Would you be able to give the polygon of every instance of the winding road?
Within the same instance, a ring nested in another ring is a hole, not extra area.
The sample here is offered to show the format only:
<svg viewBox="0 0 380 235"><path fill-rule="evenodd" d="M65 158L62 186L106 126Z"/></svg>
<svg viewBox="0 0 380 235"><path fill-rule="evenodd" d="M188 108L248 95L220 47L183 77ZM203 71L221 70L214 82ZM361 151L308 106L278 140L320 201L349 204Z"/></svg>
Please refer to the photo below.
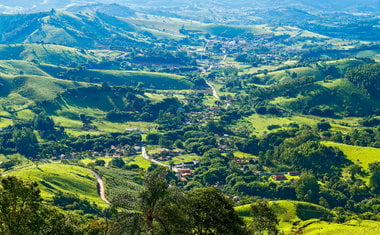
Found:
<svg viewBox="0 0 380 235"><path fill-rule="evenodd" d="M206 83L212 90L213 96L219 101L221 101L220 97L217 92L214 86L208 81L206 81ZM226 102L226 106L225 109L227 110L231 104L228 102Z"/></svg>
<svg viewBox="0 0 380 235"><path fill-rule="evenodd" d="M166 164L163 163L152 158L147 154L146 149L147 148L143 147L141 149L142 153L142 157L147 160L148 160L153 163L167 168L175 172L178 172L178 169L175 167L170 167L170 165Z"/></svg>
<svg viewBox="0 0 380 235"><path fill-rule="evenodd" d="M89 171L93 174L97 181L99 185L99 195L103 201L110 205L112 204L107 200L107 199L105 195L105 190L104 183L100 176L94 171L90 169L86 168Z"/></svg>
<svg viewBox="0 0 380 235"><path fill-rule="evenodd" d="M218 94L217 93L217 92L214 86L208 81L206 81L206 83L212 90L213 95L219 102L221 100Z"/></svg>

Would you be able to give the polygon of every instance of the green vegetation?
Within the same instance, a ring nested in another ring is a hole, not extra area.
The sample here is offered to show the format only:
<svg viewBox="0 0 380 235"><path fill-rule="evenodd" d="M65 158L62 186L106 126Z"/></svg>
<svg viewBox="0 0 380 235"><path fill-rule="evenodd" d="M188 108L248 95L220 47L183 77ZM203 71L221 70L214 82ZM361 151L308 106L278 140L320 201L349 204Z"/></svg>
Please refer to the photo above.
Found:
<svg viewBox="0 0 380 235"><path fill-rule="evenodd" d="M164 89L186 89L191 87L191 83L185 80L184 77L176 75L164 73L149 72L141 71L131 71L111 70L83 69L63 67L45 64L42 64L38 66L47 73L54 77L56 77L73 80L74 81L93 82L98 83L107 82L113 85L123 85L136 86L140 83L143 83L147 88Z"/></svg>
<svg viewBox="0 0 380 235"><path fill-rule="evenodd" d="M355 146L344 144L329 142L323 142L325 145L339 148L347 157L350 160L355 163L357 163L361 165L364 169L368 169L369 164L374 162L379 161L380 151L380 149L378 148L365 147Z"/></svg>
<svg viewBox="0 0 380 235"><path fill-rule="evenodd" d="M96 57L93 53L78 49L58 45L40 44L10 44L6 45L0 45L0 60L7 60L30 61L36 63L41 63L59 65L63 65L70 66L84 64L94 64L100 62L102 58ZM30 74L29 70L23 69L21 71L25 72L26 74ZM9 73L10 69L5 72Z"/></svg>
<svg viewBox="0 0 380 235"><path fill-rule="evenodd" d="M85 198L92 202L95 202L104 208L105 204L99 197L97 191L97 184L95 178L88 170L81 167L56 163L49 163L47 164L40 164L37 166L31 165L21 169L17 169L8 173L7 174L16 176L34 181L38 183L41 190L41 195L45 200L50 200L59 192L74 193L78 195L82 198Z"/></svg>
<svg viewBox="0 0 380 235"><path fill-rule="evenodd" d="M311 203L307 203L295 201L271 201L270 206L277 216L279 220L279 230L287 234L294 232L298 230L304 232L309 231L309 226L315 226L315 224L322 224L327 223L322 220L329 218L332 214L326 209L320 206ZM249 221L253 219L250 213L250 205L236 206L235 209L239 215L243 217L245 220Z"/></svg>
<svg viewBox="0 0 380 235"><path fill-rule="evenodd" d="M343 233L360 230L369 234L378 229L380 196L380 148L379 55L379 29L374 4L346 2L342 4L322 1L323 15L318 4L295 4L278 2L275 8L264 9L267 3L262 2L253 9L249 3L204 1L184 7L181 2L162 0L131 8L115 4L69 5L62 11L0 15L0 139L1 199L0 233L17 233L13 221L19 221L22 234L118 234L122 233L179 234L289 234ZM37 220L31 224L23 218L17 218L20 203L26 203L25 210ZM16 10L4 3L0 10ZM24 182L12 176L37 182Z"/></svg>

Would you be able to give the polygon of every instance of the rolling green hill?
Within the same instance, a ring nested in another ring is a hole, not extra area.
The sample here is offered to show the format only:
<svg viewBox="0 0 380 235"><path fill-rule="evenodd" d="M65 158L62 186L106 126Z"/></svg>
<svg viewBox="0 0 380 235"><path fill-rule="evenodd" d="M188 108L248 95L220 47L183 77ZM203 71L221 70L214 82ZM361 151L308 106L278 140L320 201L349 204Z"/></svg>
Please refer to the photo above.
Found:
<svg viewBox="0 0 380 235"><path fill-rule="evenodd" d="M326 76L330 75L334 78L338 78L343 77L346 72L348 68L356 67L357 66L366 64L366 62L360 59L349 58L349 59L338 60L318 63L314 65L311 65L307 67L301 67L286 69L281 70L258 75L258 77L262 78L268 85L273 83L286 81L294 79L294 77L300 77L311 76L316 78L316 80L324 80Z"/></svg>
<svg viewBox="0 0 380 235"><path fill-rule="evenodd" d="M332 215L328 210L320 206L310 203L294 201L285 201L275 201L271 202L272 207L275 211L280 221L279 230L285 234L293 234L297 233L308 234L352 234L375 235L380 227L380 223L376 221L364 220L352 220L341 224L323 221L322 219ZM234 207L238 214L248 221L251 220L249 213L250 205L243 205L243 206Z"/></svg>
<svg viewBox="0 0 380 235"><path fill-rule="evenodd" d="M9 61L4 63L0 61L0 70L3 68L11 68L6 72L11 73L17 73L20 71L26 71L32 75L7 75L0 73L0 103L3 107L8 107L16 110L19 108L32 104L36 101L49 100L53 99L60 93L69 88L79 87L84 85L77 82L61 80L49 76L38 68L27 62L18 62L14 63Z"/></svg>
<svg viewBox="0 0 380 235"><path fill-rule="evenodd" d="M99 57L97 57L87 51L63 46L47 44L7 44L5 45L0 45L0 60L20 60L31 61L35 63L46 63L50 64L68 66L72 66L84 64L93 64L97 63L102 59Z"/></svg>
<svg viewBox="0 0 380 235"><path fill-rule="evenodd" d="M126 22L115 17L109 16L99 12L83 14L57 11L53 11L22 15L0 15L0 33L2 36L0 43L36 43L55 44L86 48L94 48L102 45L125 46L144 46L148 45L149 38L141 34L137 33L134 26ZM17 25L20 27L13 27Z"/></svg>
<svg viewBox="0 0 380 235"><path fill-rule="evenodd" d="M346 155L348 159L355 163L359 163L364 169L368 169L368 164L373 162L380 161L380 149L378 148L366 147L355 146L338 143L330 142L323 142L325 145L339 148Z"/></svg>
<svg viewBox="0 0 380 235"><path fill-rule="evenodd" d="M380 107L379 99L373 95L369 95L367 90L361 88L354 84L347 77L343 78L348 68L354 67L366 62L362 60L350 59L333 62L328 62L317 64L310 67L303 67L286 70L282 70L270 73L267 75L262 74L262 78L269 83L274 82L273 84L264 86L259 86L249 91L251 98L260 97L267 100L270 104L275 105L289 112L295 112L305 114L309 114L324 117L334 117L365 116L375 114ZM375 83L368 86L376 86Z"/></svg>
<svg viewBox="0 0 380 235"><path fill-rule="evenodd" d="M140 82L144 83L144 86L148 88L163 89L168 90L172 89L174 90L187 89L191 87L191 83L185 80L186 79L182 76L165 73L148 72L138 71L105 70L100 70L71 68L51 65L46 64L42 64L38 66L44 71L54 77L59 77L63 79L69 79L78 81L82 81L98 83L108 82L111 85L121 85L136 86Z"/></svg>
<svg viewBox="0 0 380 235"><path fill-rule="evenodd" d="M102 206L107 206L99 197L97 191L97 183L93 175L86 169L77 166L54 163L47 164L42 164L37 167L33 165L23 168L17 169L7 174L12 175L37 182L42 192L42 197L47 200L51 200L54 195L60 191L65 192L78 194L81 198L85 198Z"/></svg>
<svg viewBox="0 0 380 235"><path fill-rule="evenodd" d="M279 201L275 201L271 202L271 206L275 211L280 221L279 229L287 234L295 231L297 226L292 226L303 223L304 221L315 220L326 218L332 215L331 212L323 207L310 203L295 201L288 201L283 200ZM251 218L249 214L250 205L245 205L241 206L235 207L235 209L240 216L249 221Z"/></svg>

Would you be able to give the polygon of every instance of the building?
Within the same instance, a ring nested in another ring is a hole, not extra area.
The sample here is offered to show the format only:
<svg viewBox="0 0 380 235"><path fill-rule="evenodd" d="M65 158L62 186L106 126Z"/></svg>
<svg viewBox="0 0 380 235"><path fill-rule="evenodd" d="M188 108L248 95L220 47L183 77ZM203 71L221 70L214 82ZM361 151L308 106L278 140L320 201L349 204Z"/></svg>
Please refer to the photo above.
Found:
<svg viewBox="0 0 380 235"><path fill-rule="evenodd" d="M296 176L300 175L300 172L298 171L290 171L286 173L291 176Z"/></svg>
<svg viewBox="0 0 380 235"><path fill-rule="evenodd" d="M280 175L272 175L272 179L274 179L276 181L287 180L286 176L282 174L278 174Z"/></svg>
<svg viewBox="0 0 380 235"><path fill-rule="evenodd" d="M181 177L182 176L191 176L192 174L192 173L191 169L187 168L181 168L183 169L179 169L177 170Z"/></svg>

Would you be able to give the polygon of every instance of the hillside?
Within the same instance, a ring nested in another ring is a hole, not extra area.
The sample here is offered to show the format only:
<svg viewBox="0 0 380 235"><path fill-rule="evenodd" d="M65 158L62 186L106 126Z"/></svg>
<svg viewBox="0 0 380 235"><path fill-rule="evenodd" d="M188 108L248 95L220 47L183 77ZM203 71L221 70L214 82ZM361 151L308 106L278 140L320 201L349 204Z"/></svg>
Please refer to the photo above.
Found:
<svg viewBox="0 0 380 235"><path fill-rule="evenodd" d="M299 229L298 226L303 226L300 224L308 224L311 220L313 224L317 221L325 219L332 215L329 210L317 205L311 203L307 203L294 201L275 201L271 202L272 209L274 208L280 221L279 229L287 234L297 231ZM234 207L240 216L247 220L252 219L249 215L250 205L243 205L243 206Z"/></svg>
<svg viewBox="0 0 380 235"><path fill-rule="evenodd" d="M59 77L63 79L68 79L76 81L82 81L96 83L100 83L107 82L111 85L121 85L136 86L139 82L143 83L145 87L159 89L176 89L180 90L183 89L187 89L191 86L191 82L187 81L185 77L172 74L152 72L138 71L107 70L81 69L64 67L45 64L42 64L38 66L47 73L55 77Z"/></svg>
<svg viewBox="0 0 380 235"><path fill-rule="evenodd" d="M365 147L355 146L337 143L329 142L324 142L325 145L339 148L340 150L344 152L348 159L355 163L357 163L363 167L364 169L368 169L368 165L369 163L373 163L380 160L379 155L380 157L380 149L378 148Z"/></svg>
<svg viewBox="0 0 380 235"><path fill-rule="evenodd" d="M0 33L3 35L0 40L0 43L34 43L57 44L67 46L87 48L93 48L106 45L119 46L148 46L147 37L141 34L136 34L136 30L134 26L120 19L106 15L100 12L89 14L72 13L59 11L46 12L23 15L0 15ZM20 25L20 27L15 28L11 25Z"/></svg>
<svg viewBox="0 0 380 235"><path fill-rule="evenodd" d="M65 90L65 89L83 86L83 84L71 81L67 81L51 77L30 63L17 61L2 61L0 64L0 68L6 68L6 72L13 75L7 75L0 73L0 102L3 108L7 109L16 110L38 101L54 99L57 95ZM19 75L15 75L21 71L25 71L31 74Z"/></svg>
<svg viewBox="0 0 380 235"><path fill-rule="evenodd" d="M78 195L82 198L85 198L100 205L105 206L105 204L98 195L97 188L97 183L93 175L88 170L81 167L54 163L47 164L42 164L37 167L33 165L10 172L7 174L18 176L24 179L32 180L38 182L43 196L45 200L52 200L52 197L59 192L74 193Z"/></svg>
<svg viewBox="0 0 380 235"><path fill-rule="evenodd" d="M0 60L19 60L30 61L34 63L44 63L65 66L73 66L85 64L88 65L95 64L101 61L101 58L94 55L94 54L84 50L56 45L46 44L7 44L5 45L0 45ZM29 74L26 70L24 73Z"/></svg>
<svg viewBox="0 0 380 235"><path fill-rule="evenodd" d="M192 0L174 1L164 0L156 1L146 0L142 1L132 0L106 0L101 3L118 3L118 4L135 6L141 4L146 7L158 7L167 6L178 7L195 6L204 8L217 6L218 7L236 8L249 7L274 7L273 4L263 1L248 1L244 0L234 1L228 0L218 1ZM295 6L308 9L330 11L349 11L353 12L362 11L379 11L379 8L375 0L367 0L359 2L350 0L343 3L340 1L321 1L317 3L313 3L303 0L287 0L276 3L276 7L283 6ZM76 7L87 4L89 3L86 1L80 1L66 0L60 1L46 0L48 1L39 0L29 1L19 0L15 2L5 0L3 3L3 10L10 11L39 11L48 10L52 8L64 8L73 5Z"/></svg>
<svg viewBox="0 0 380 235"><path fill-rule="evenodd" d="M380 227L380 223L378 222L367 220L362 221L360 220L354 220L344 223L335 223L323 221L332 214L326 209L315 204L292 201L273 201L271 204L272 208L276 211L277 215L280 220L279 230L285 234L301 233L304 234L354 234L365 234L372 235L377 234L377 232ZM235 209L239 215L248 221L252 218L249 217L249 205L235 207Z"/></svg>

